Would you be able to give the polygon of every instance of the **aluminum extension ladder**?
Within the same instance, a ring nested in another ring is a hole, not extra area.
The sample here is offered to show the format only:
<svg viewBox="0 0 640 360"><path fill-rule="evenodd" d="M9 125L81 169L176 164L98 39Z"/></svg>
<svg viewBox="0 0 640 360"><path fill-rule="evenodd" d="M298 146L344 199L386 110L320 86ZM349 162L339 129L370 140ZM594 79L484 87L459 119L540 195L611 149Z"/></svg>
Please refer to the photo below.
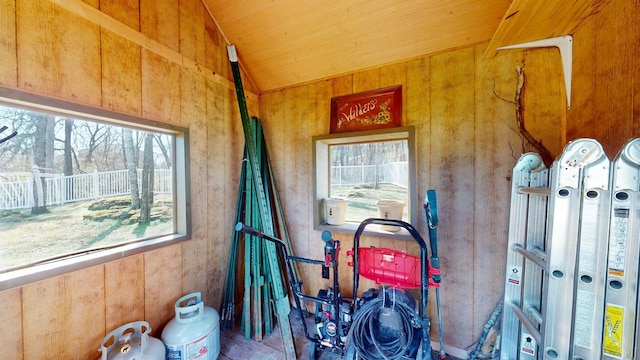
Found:
<svg viewBox="0 0 640 360"><path fill-rule="evenodd" d="M599 359L602 351L603 318L606 258L610 211L609 172L610 163L599 143L590 139L579 139L568 144L548 171L537 154L527 153L520 158L513 171L510 225L505 281L505 302L502 327L501 359Z"/></svg>
<svg viewBox="0 0 640 360"><path fill-rule="evenodd" d="M610 226L605 303L605 317L602 359L640 359L640 347L637 343L638 339L634 341L636 330L640 330L640 318L637 313L638 295L638 270L640 254L640 137L628 142L621 150L613 161L611 177L612 200Z"/></svg>

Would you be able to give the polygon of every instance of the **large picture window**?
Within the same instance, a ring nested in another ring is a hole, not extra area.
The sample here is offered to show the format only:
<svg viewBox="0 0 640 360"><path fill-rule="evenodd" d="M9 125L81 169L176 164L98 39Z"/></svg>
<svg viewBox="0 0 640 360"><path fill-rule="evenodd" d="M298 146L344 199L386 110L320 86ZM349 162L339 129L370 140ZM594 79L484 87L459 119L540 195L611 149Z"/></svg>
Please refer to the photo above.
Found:
<svg viewBox="0 0 640 360"><path fill-rule="evenodd" d="M155 247L189 237L189 220L187 210L188 190L187 145L188 133L186 129L155 123L139 118L3 90L0 94L0 236L0 281L24 274L33 274L37 267L56 268L55 264L71 269L110 259L121 254L142 251L146 247ZM92 255L88 263L83 255Z"/></svg>

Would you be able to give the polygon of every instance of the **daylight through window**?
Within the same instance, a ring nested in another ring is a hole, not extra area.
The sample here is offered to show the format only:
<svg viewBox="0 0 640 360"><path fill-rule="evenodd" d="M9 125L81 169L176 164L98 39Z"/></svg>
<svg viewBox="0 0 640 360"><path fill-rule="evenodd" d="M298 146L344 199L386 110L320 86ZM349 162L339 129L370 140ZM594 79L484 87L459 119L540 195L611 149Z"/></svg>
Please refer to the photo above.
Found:
<svg viewBox="0 0 640 360"><path fill-rule="evenodd" d="M369 218L384 218L401 220L415 224L415 178L414 127L399 127L377 130L316 136L312 138L315 175L314 186L316 205L314 209L314 229L353 233L362 220ZM346 209L342 219L342 209Z"/></svg>
<svg viewBox="0 0 640 360"><path fill-rule="evenodd" d="M408 140L386 141L330 146L331 175L330 180L330 198L342 198L348 200L345 221L359 222L370 217L380 217L377 204L380 200L392 200L401 206L403 219L408 219L407 209L406 205L409 199L408 194Z"/></svg>
<svg viewBox="0 0 640 360"><path fill-rule="evenodd" d="M100 249L106 249L177 233L179 209L176 205L176 132L166 128L145 126L138 128L85 118L64 113L46 112L0 103L0 140L7 138L0 146L0 273Z"/></svg>

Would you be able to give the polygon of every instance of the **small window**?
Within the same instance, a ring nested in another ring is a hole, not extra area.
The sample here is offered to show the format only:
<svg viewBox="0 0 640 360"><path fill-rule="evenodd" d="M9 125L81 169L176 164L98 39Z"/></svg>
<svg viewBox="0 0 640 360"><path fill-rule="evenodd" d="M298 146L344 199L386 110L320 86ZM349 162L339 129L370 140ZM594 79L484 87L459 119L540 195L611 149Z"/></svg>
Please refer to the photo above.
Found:
<svg viewBox="0 0 640 360"><path fill-rule="evenodd" d="M415 220L415 177L413 127L402 127L389 129L318 136L313 138L315 169L315 229L352 233L363 219L375 217L386 217L385 209L392 209L394 213L387 217L405 221L414 224ZM344 223L333 221L335 215L344 216ZM333 213L337 210L346 210L343 214Z"/></svg>
<svg viewBox="0 0 640 360"><path fill-rule="evenodd" d="M40 266L62 265L70 270L108 260L109 254L139 252L146 246L157 246L189 237L189 221L186 207L188 196L187 129L155 123L142 119L29 95L29 103L9 97L3 98L0 93L0 227L0 281L27 270L31 273ZM86 254L93 254L91 262L81 265ZM59 269L53 274L42 273L37 277L46 277L65 270ZM102 254L108 256L101 260L94 254ZM9 95L24 95L13 91Z"/></svg>

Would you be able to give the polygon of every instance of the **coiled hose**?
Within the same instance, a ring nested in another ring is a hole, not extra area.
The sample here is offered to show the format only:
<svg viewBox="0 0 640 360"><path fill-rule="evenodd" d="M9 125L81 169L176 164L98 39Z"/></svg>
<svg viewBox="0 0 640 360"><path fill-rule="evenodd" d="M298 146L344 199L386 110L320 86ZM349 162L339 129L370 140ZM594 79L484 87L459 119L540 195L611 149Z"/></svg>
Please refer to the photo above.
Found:
<svg viewBox="0 0 640 360"><path fill-rule="evenodd" d="M414 344L414 330L418 327L419 321L417 312L408 305L402 302L396 301L391 308L385 307L397 313L400 320L397 336L386 337L381 335L379 331L380 327L380 311L384 306L384 296L366 302L357 312L354 317L348 337L348 342L353 344L357 353L361 358L369 360L392 360L399 359L404 355L414 346L417 348L419 344Z"/></svg>

